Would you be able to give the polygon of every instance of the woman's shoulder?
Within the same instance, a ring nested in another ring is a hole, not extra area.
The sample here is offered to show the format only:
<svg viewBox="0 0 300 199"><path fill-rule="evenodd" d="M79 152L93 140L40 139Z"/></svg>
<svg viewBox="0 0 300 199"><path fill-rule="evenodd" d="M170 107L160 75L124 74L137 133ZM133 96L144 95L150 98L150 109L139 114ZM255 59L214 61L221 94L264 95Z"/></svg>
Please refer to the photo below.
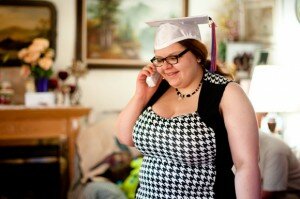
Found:
<svg viewBox="0 0 300 199"><path fill-rule="evenodd" d="M234 82L229 82L225 88L221 102L221 107L228 107L229 109L233 109L238 108L246 110L245 107L250 107L251 103L249 99L248 98L246 93L238 83Z"/></svg>
<svg viewBox="0 0 300 199"><path fill-rule="evenodd" d="M234 81L229 81L227 84L225 91L225 92L233 94L235 93L238 94L246 95L245 91L243 89L239 84Z"/></svg>

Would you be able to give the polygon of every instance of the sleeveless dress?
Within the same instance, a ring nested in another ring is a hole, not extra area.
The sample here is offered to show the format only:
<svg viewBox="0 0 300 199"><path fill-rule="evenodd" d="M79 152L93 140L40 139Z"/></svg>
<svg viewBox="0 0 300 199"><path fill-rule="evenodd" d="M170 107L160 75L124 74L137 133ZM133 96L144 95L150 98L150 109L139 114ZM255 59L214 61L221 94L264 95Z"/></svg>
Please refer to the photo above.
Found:
<svg viewBox="0 0 300 199"><path fill-rule="evenodd" d="M133 139L136 147L144 156L139 175L139 187L135 198L140 199L169 198L183 198L212 199L217 198L232 199L236 198L234 188L234 178L231 168L233 164L229 148L227 134L223 119L219 112L219 104L224 90L229 81L221 75L211 73L205 70L198 102L198 110L189 114L181 115L170 118L161 117L152 110L152 106L169 87L168 83L164 81L160 85L158 89L136 122L133 132Z"/></svg>

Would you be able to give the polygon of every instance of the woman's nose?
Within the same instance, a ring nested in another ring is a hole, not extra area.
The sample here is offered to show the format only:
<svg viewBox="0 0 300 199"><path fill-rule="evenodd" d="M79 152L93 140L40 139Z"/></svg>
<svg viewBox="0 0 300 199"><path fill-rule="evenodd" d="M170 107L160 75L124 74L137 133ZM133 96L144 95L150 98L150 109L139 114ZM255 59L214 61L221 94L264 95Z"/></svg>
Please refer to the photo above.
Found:
<svg viewBox="0 0 300 199"><path fill-rule="evenodd" d="M173 67L173 65L169 63L165 60L163 63L164 64L160 67L165 70L166 69L171 68L169 67Z"/></svg>

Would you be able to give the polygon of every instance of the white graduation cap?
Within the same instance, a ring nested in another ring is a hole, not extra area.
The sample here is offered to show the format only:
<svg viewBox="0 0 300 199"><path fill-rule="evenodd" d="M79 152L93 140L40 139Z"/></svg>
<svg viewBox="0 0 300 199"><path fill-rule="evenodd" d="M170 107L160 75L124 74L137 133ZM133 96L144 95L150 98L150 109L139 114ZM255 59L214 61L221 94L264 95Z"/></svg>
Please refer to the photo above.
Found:
<svg viewBox="0 0 300 199"><path fill-rule="evenodd" d="M201 24L208 24L209 22L209 16L205 15L200 15L198 16L187 17L177 18L173 18L164 20L160 20L156 21L146 22L149 26L154 27L158 27L156 33L154 45L154 49L156 50L164 48L172 44L185 39L193 39L200 40L201 42L201 38L200 31L198 25Z"/></svg>
<svg viewBox="0 0 300 199"><path fill-rule="evenodd" d="M154 49L156 50L164 48L179 41L187 39L195 39L201 41L201 37L200 32L198 25L203 24L211 24L212 30L212 55L211 59L212 62L211 71L216 71L216 52L215 25L209 16L205 15L197 15L199 16L194 16L178 18L173 18L169 19L146 22L149 26L153 27L157 27L154 44Z"/></svg>

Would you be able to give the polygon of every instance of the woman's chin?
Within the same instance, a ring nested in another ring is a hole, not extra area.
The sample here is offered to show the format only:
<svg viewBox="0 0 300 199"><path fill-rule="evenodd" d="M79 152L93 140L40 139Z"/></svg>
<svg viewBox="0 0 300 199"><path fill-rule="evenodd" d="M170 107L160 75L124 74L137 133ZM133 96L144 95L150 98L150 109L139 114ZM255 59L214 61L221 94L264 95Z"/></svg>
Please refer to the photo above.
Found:
<svg viewBox="0 0 300 199"><path fill-rule="evenodd" d="M171 86L175 88L178 88L180 84L179 84L178 80L172 79L167 79L167 81L169 84Z"/></svg>

